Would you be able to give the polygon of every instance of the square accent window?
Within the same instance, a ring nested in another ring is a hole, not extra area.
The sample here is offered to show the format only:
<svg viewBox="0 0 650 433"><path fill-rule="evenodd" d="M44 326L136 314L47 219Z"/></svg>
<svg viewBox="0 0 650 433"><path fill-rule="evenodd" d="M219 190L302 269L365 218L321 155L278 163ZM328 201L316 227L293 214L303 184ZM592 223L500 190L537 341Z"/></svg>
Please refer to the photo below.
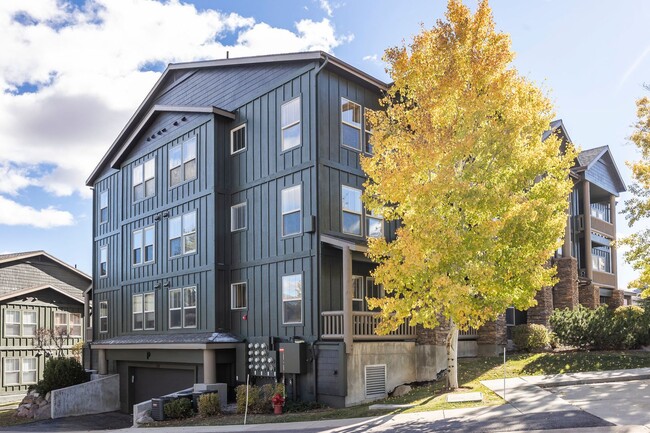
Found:
<svg viewBox="0 0 650 433"><path fill-rule="evenodd" d="M193 179L197 177L197 137L196 134L181 144L174 146L169 149L169 182L171 188L182 183Z"/></svg>
<svg viewBox="0 0 650 433"><path fill-rule="evenodd" d="M238 204L231 207L231 232L242 230L245 230L247 226L247 202L242 203Z"/></svg>
<svg viewBox="0 0 650 433"><path fill-rule="evenodd" d="M244 151L246 148L246 124L243 124L231 130L231 155Z"/></svg>
<svg viewBox="0 0 650 433"><path fill-rule="evenodd" d="M281 194L282 222L282 236L287 236L300 234L302 230L302 206L301 184L282 190Z"/></svg>
<svg viewBox="0 0 650 433"><path fill-rule="evenodd" d="M169 290L169 329L182 328L195 328L197 325L197 295L196 286Z"/></svg>
<svg viewBox="0 0 650 433"><path fill-rule="evenodd" d="M22 314L22 337L33 337L36 335L37 321L37 313L34 311L24 311Z"/></svg>
<svg viewBox="0 0 650 433"><path fill-rule="evenodd" d="M16 310L5 310L5 337L20 337L21 317L21 312Z"/></svg>
<svg viewBox="0 0 650 433"><path fill-rule="evenodd" d="M4 386L13 385L20 385L20 358L5 358L4 363Z"/></svg>
<svg viewBox="0 0 650 433"><path fill-rule="evenodd" d="M37 358L34 357L30 358L22 358L21 384L32 384L37 382Z"/></svg>
<svg viewBox="0 0 650 433"><path fill-rule="evenodd" d="M133 234L132 255L132 261L133 265L137 265L154 261L155 249L155 226L151 226L143 229L134 230Z"/></svg>
<svg viewBox="0 0 650 433"><path fill-rule="evenodd" d="M133 201L138 201L155 195L155 157L145 162L134 166L133 169Z"/></svg>
<svg viewBox="0 0 650 433"><path fill-rule="evenodd" d="M373 133L372 128L367 119L367 112L370 111L366 108L364 108L364 133L365 131L364 138L364 152L369 155L373 155L373 146L371 143Z"/></svg>
<svg viewBox="0 0 650 433"><path fill-rule="evenodd" d="M300 124L301 120L301 98L298 97L282 105L281 110L282 147L282 151L288 150L301 145L301 128Z"/></svg>
<svg viewBox="0 0 650 433"><path fill-rule="evenodd" d="M108 204L108 190L100 192L100 200L99 198L100 203L99 208L100 206L99 217L99 223L102 224L108 222L109 211Z"/></svg>
<svg viewBox="0 0 650 433"><path fill-rule="evenodd" d="M341 142L343 146L349 147L357 151L362 151L361 138L361 105L341 97Z"/></svg>
<svg viewBox="0 0 650 433"><path fill-rule="evenodd" d="M358 189L343 185L342 188L342 232L344 233L362 236L362 191Z"/></svg>
<svg viewBox="0 0 650 433"><path fill-rule="evenodd" d="M196 220L196 210L188 213L169 219L168 233L169 237L169 253L170 257L173 257L196 252L197 251Z"/></svg>
<svg viewBox="0 0 650 433"><path fill-rule="evenodd" d="M108 301L100 301L99 306L99 323L100 333L107 333L108 331Z"/></svg>
<svg viewBox="0 0 650 433"><path fill-rule="evenodd" d="M382 216L376 213L366 210L366 233L368 237L375 237L379 238L384 236L384 221Z"/></svg>
<svg viewBox="0 0 650 433"><path fill-rule="evenodd" d="M302 285L302 274L297 274L295 275L287 275L282 277L282 304L283 324L298 324L302 323L302 298L303 294Z"/></svg>
<svg viewBox="0 0 650 433"><path fill-rule="evenodd" d="M247 282L240 282L231 284L231 310L247 309Z"/></svg>
<svg viewBox="0 0 650 433"><path fill-rule="evenodd" d="M107 270L108 250L108 246L105 245L100 247L99 262L99 273L100 277L106 277L107 275Z"/></svg>
<svg viewBox="0 0 650 433"><path fill-rule="evenodd" d="M364 293L363 276L352 276L353 300L353 311L363 311L365 302Z"/></svg>

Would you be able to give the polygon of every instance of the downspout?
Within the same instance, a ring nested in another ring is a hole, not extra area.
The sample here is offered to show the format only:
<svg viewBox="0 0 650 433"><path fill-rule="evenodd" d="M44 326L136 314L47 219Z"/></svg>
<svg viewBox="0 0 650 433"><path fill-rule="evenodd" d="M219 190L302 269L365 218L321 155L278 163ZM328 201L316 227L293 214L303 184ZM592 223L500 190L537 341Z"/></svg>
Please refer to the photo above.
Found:
<svg viewBox="0 0 650 433"><path fill-rule="evenodd" d="M317 256L316 265L316 270L318 289L318 293L316 294L317 312L320 312L320 308L321 256L321 248L318 211L320 203L319 198L319 188L318 184L319 174L319 155L318 128L319 124L318 109L318 77L320 72L329 62L329 55L323 54L325 58L324 62L318 68L314 75L314 81L315 96L314 105L315 109L314 114L316 116L314 136L315 136L315 169L316 201L317 211L316 226L314 231L316 238L316 252ZM318 401L317 376L317 362L318 354L314 343L319 340L319 333L317 333L315 342L311 343L313 370L313 382L314 398ZM317 329L320 331L321 320L319 315L317 318Z"/></svg>

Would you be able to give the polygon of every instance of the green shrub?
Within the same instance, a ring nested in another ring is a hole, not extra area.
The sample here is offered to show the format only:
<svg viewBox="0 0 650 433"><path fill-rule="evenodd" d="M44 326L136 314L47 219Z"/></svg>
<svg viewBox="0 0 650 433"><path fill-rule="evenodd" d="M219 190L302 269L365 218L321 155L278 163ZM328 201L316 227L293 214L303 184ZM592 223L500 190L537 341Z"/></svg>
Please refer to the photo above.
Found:
<svg viewBox="0 0 650 433"><path fill-rule="evenodd" d="M192 408L191 401L187 398L179 398L166 403L163 408L164 413L166 418L177 419L181 419L191 417L193 413Z"/></svg>
<svg viewBox="0 0 650 433"><path fill-rule="evenodd" d="M221 413L221 404L220 399L218 393L207 393L200 396L198 402L198 412L201 417L208 417L217 415Z"/></svg>
<svg viewBox="0 0 650 433"><path fill-rule="evenodd" d="M50 391L75 385L88 381L88 376L83 367L78 361L72 358L58 357L48 359L45 364L43 378L34 387L35 390L44 396Z"/></svg>
<svg viewBox="0 0 650 433"><path fill-rule="evenodd" d="M274 384L266 384L261 387L255 386L249 386L248 405L249 413L262 414L272 411L272 405L271 398L277 393L284 395L285 393L285 389L284 385L280 383ZM244 413L246 406L246 385L241 385L236 388L237 413Z"/></svg>
<svg viewBox="0 0 650 433"><path fill-rule="evenodd" d="M548 330L543 325L535 324L526 324L524 325L519 325L514 327L513 334L513 341L517 348L521 350L532 351L537 351L545 349L549 344L550 340Z"/></svg>
<svg viewBox="0 0 650 433"><path fill-rule="evenodd" d="M554 311L550 319L550 323L561 344L584 349L606 350L615 349L633 349L648 343L650 338L649 333L650 320L646 310L638 307L620 307L613 311L605 305L593 310L579 305L576 309L572 310L567 309Z"/></svg>

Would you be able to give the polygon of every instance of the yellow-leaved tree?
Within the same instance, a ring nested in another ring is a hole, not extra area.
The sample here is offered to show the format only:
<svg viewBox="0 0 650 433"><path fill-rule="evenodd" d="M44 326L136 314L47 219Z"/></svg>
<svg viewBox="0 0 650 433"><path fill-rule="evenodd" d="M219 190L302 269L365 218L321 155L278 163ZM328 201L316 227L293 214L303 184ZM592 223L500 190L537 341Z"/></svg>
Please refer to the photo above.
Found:
<svg viewBox="0 0 650 433"><path fill-rule="evenodd" d="M433 329L443 320L451 325L447 346L450 361L448 379L451 388L458 388L456 361L458 329L465 330L495 319L510 306L525 310L533 305L536 290L554 283L556 270L549 265L549 259L563 237L571 182L568 175L576 153L572 148L561 153L559 139L552 135L543 142L541 138L554 116L552 104L543 92L513 69L509 35L496 32L488 1L480 1L474 14L460 1L450 0L445 20L439 20L431 30L423 29L409 45L388 49L384 56L394 83L381 103L385 109L368 114L373 130L374 157L362 158L362 166L368 176L363 197L367 207L391 220L401 221L394 242L371 238L367 255L379 264L373 274L384 287L388 297L369 300L369 306L382 308L379 333L390 332L409 317L411 323Z"/></svg>
<svg viewBox="0 0 650 433"><path fill-rule="evenodd" d="M637 100L637 121L630 139L638 148L642 154L639 161L626 163L632 170L634 183L630 188L633 197L625 202L625 213L631 227L642 219L650 217L650 98L644 97ZM625 254L626 261L632 264L634 269L640 271L639 277L630 283L630 287L644 288L642 295L646 297L650 297L650 229L644 229L621 240L620 244L631 247Z"/></svg>

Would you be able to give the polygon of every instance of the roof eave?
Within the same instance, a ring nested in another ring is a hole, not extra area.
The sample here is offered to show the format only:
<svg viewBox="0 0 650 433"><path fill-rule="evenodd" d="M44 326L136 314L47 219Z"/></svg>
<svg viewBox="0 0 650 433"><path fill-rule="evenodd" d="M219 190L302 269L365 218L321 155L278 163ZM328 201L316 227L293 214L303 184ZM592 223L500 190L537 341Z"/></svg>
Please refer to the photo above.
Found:
<svg viewBox="0 0 650 433"><path fill-rule="evenodd" d="M43 290L51 289L62 295L67 297L81 304L84 304L84 301L73 296L69 294L62 290L50 285L45 285L13 291L0 296L0 301L4 301L9 299Z"/></svg>

